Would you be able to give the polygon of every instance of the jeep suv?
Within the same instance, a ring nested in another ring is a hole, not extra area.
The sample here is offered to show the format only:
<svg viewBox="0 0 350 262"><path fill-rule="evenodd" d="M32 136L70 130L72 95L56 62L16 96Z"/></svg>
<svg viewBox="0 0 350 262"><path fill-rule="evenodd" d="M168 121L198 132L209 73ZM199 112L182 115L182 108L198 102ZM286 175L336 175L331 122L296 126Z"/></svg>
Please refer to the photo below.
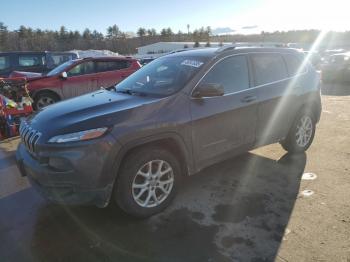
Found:
<svg viewBox="0 0 350 262"><path fill-rule="evenodd" d="M70 204L93 204L103 208L110 202L115 202L126 212L135 216L145 217L159 212L169 205L180 185L181 177L194 174L208 166L260 146L278 142L289 152L296 153L306 151L313 141L316 125L320 118L321 109L319 75L310 64L303 60L303 54L293 49L265 48L244 48L224 47L193 50L168 55L154 60L115 86L115 90L101 90L52 105L23 121L20 126L21 142L17 151L17 161L20 170L45 197L53 201Z"/></svg>

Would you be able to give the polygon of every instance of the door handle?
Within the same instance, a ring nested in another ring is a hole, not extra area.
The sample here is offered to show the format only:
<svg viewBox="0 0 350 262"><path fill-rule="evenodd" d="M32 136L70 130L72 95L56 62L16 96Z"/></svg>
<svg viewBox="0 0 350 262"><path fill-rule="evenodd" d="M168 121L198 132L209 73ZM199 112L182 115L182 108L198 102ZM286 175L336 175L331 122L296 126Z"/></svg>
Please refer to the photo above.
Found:
<svg viewBox="0 0 350 262"><path fill-rule="evenodd" d="M242 97L241 102L245 103L249 103L254 101L258 99L257 98L256 96L247 96L243 98Z"/></svg>

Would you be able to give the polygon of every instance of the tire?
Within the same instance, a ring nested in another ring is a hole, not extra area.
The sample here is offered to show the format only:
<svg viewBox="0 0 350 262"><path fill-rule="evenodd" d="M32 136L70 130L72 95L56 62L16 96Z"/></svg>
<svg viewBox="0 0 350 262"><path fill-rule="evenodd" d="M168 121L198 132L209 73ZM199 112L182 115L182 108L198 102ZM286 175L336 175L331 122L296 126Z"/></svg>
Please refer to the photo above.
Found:
<svg viewBox="0 0 350 262"><path fill-rule="evenodd" d="M61 99L56 94L49 92L42 92L38 94L35 97L33 105L34 110L39 110L51 104L58 102Z"/></svg>
<svg viewBox="0 0 350 262"><path fill-rule="evenodd" d="M313 141L315 133L316 127L316 122L315 117L311 110L302 109L298 114L294 121L286 138L286 139L280 142L283 148L290 153L296 153L305 152L309 148ZM304 120L307 126L311 125L311 129L306 128L302 124ZM300 130L301 125L304 131ZM299 138L303 136L305 138ZM298 132L299 129L299 134Z"/></svg>
<svg viewBox="0 0 350 262"><path fill-rule="evenodd" d="M160 212L168 206L174 198L180 183L181 174L181 170L179 162L175 156L167 150L157 147L145 147L132 152L123 160L124 164L121 168L114 190L114 199L120 208L130 215L138 217L148 217ZM158 178L153 177L157 174L158 167L161 166L163 175ZM153 180L147 175L151 167ZM169 182L173 178L173 183ZM154 197L152 192L156 193ZM165 191L160 189L161 186ZM159 203L156 202L155 198L157 199ZM159 182L163 186L158 185ZM136 188L142 186L144 188ZM143 189L144 193L141 192Z"/></svg>

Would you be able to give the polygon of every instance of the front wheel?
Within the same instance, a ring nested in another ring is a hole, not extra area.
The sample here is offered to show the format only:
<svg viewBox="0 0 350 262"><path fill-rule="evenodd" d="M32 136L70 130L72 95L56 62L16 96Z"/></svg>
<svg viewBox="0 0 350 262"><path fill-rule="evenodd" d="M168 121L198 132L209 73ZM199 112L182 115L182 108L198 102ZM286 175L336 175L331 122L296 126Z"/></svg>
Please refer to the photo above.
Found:
<svg viewBox="0 0 350 262"><path fill-rule="evenodd" d="M159 148L148 147L132 152L126 157L116 184L114 194L114 198L118 205L128 214L139 217L148 217L161 211L168 206L175 196L179 184L181 168L178 161L174 155L166 150Z"/></svg>
<svg viewBox="0 0 350 262"><path fill-rule="evenodd" d="M311 145L314 138L315 133L316 123L315 118L311 111L307 110L302 110L298 115L295 120L290 130L288 135L285 140L281 141L282 147L287 151L291 153L297 153L306 151Z"/></svg>
<svg viewBox="0 0 350 262"><path fill-rule="evenodd" d="M42 92L37 95L34 100L33 107L35 110L39 110L47 106L55 103L59 101L60 100L58 96L49 92Z"/></svg>

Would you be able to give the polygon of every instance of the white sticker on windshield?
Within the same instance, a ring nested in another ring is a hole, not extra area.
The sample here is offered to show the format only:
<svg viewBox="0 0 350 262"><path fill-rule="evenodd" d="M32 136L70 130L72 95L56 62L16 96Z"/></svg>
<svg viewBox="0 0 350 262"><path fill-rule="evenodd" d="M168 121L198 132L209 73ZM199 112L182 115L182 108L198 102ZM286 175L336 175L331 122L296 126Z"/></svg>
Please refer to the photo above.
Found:
<svg viewBox="0 0 350 262"><path fill-rule="evenodd" d="M203 66L203 62L194 60L189 60L188 59L184 60L181 64L182 65L194 67L199 68L202 64Z"/></svg>

